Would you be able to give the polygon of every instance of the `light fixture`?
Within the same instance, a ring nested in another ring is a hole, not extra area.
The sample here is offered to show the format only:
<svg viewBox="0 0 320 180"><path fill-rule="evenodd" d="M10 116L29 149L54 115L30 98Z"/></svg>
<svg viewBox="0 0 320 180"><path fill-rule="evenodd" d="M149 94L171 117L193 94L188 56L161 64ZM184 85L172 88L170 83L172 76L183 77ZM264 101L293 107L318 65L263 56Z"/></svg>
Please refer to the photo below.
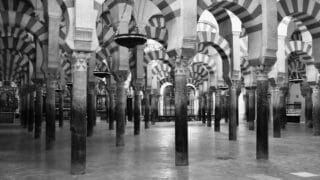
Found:
<svg viewBox="0 0 320 180"><path fill-rule="evenodd" d="M146 35L140 32L139 28L136 21L139 20L140 14L140 7L143 6L143 8L145 7L145 3L147 2L140 2L144 4L138 6L138 11L134 13L134 14L131 19L131 22L133 26L132 31L127 33L121 34L119 32L119 26L115 34L114 39L114 40L118 45L123 46L129 48L133 48L137 46L138 45L142 45L146 43L147 39ZM122 19L125 12L127 8L128 4L126 2L123 13L120 20ZM131 3L133 3L132 5L134 8L134 2ZM144 9L142 9L142 13L144 10ZM143 13L142 16L143 18Z"/></svg>

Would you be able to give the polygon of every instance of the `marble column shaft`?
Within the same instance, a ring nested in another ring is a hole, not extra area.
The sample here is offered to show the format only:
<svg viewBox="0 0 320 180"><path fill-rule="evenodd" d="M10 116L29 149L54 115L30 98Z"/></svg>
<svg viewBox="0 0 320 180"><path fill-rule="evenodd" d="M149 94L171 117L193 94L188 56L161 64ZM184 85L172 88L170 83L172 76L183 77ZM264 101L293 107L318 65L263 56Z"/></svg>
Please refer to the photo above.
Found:
<svg viewBox="0 0 320 180"><path fill-rule="evenodd" d="M214 131L216 132L220 132L220 127L221 115L222 111L221 113L222 108L221 97L221 90L219 89L218 88L215 92L215 114Z"/></svg>
<svg viewBox="0 0 320 180"><path fill-rule="evenodd" d="M134 135L139 135L140 133L140 124L141 120L140 117L141 113L140 109L141 105L141 101L140 90L143 88L141 87L135 87L134 94Z"/></svg>
<svg viewBox="0 0 320 180"><path fill-rule="evenodd" d="M273 94L273 136L276 138L280 138L281 136L281 111L281 101L282 95L281 91L279 87L275 87L272 94Z"/></svg>
<svg viewBox="0 0 320 180"><path fill-rule="evenodd" d="M145 92L145 97L144 95L145 103L145 113L144 117L145 125L145 129L151 128L150 127L150 95L151 91L150 89L146 89Z"/></svg>
<svg viewBox="0 0 320 180"><path fill-rule="evenodd" d="M260 113L257 113L257 119L256 148L256 158L259 159L268 159L268 129L268 113L269 109L268 96L268 78L267 74L259 74L257 78L257 111Z"/></svg>
<svg viewBox="0 0 320 180"><path fill-rule="evenodd" d="M233 82L229 90L230 96L230 103L228 103L229 105L230 118L229 123L229 140L235 141L236 139L237 141L237 124L238 104L237 98L238 100L237 90L238 92L238 83L240 82Z"/></svg>
<svg viewBox="0 0 320 180"><path fill-rule="evenodd" d="M90 58L90 53L82 52L74 52L73 56L74 56L72 65L73 75L72 73L73 78L72 95L72 105L71 114L72 118L71 131L71 174L84 174L86 165L86 147L87 125L87 71L88 67L87 66L87 62Z"/></svg>
<svg viewBox="0 0 320 180"><path fill-rule="evenodd" d="M212 126L212 109L213 99L212 95L213 97L213 91L215 91L211 88L213 87L211 87L208 92L207 95L207 126L210 127Z"/></svg>
<svg viewBox="0 0 320 180"><path fill-rule="evenodd" d="M186 74L184 68L185 67L176 67L175 74L175 164L178 166L183 166L188 165L188 131L187 110L187 89Z"/></svg>
<svg viewBox="0 0 320 180"><path fill-rule="evenodd" d="M124 138L125 130L125 126L126 118L125 114L126 100L126 91L124 85L124 81L117 81L116 86L117 84L117 87L116 94L117 92L115 112L116 118L115 116L116 122L116 146L124 146L125 144Z"/></svg>
<svg viewBox="0 0 320 180"><path fill-rule="evenodd" d="M58 109L59 113L59 127L63 127L63 119L64 121L63 113L64 101L63 103L64 99L64 90L62 90L62 91L58 93L59 99L59 105Z"/></svg>
<svg viewBox="0 0 320 180"><path fill-rule="evenodd" d="M252 130L252 132L255 128L255 123L254 120L255 122L256 111L255 113L256 109L256 87L247 87L248 99L248 120L249 130Z"/></svg>
<svg viewBox="0 0 320 180"><path fill-rule="evenodd" d="M55 96L56 80L50 74L49 77L47 79L47 88L46 93L47 91L46 98L46 150L50 150L54 148L53 147L55 139L55 125L56 117L55 100Z"/></svg>
<svg viewBox="0 0 320 180"><path fill-rule="evenodd" d="M41 134L42 120L43 100L42 93L42 87L41 89L42 84L40 81L37 85L36 92L35 109L35 127L34 138L36 139L40 138Z"/></svg>
<svg viewBox="0 0 320 180"><path fill-rule="evenodd" d="M320 89L319 85L316 85L312 87L313 92L312 95L312 100L313 108L312 112L313 116L313 135L316 136L320 136Z"/></svg>
<svg viewBox="0 0 320 180"><path fill-rule="evenodd" d="M111 85L110 90L109 96L110 100L109 111L109 130L113 130L114 128L114 119L116 118L115 113L116 112L115 109L115 99L116 91L116 87L115 85Z"/></svg>
<svg viewBox="0 0 320 180"><path fill-rule="evenodd" d="M93 131L96 118L96 99L95 86L95 82L88 82L87 97L87 111L88 115L87 122L87 136L90 137L93 135Z"/></svg>

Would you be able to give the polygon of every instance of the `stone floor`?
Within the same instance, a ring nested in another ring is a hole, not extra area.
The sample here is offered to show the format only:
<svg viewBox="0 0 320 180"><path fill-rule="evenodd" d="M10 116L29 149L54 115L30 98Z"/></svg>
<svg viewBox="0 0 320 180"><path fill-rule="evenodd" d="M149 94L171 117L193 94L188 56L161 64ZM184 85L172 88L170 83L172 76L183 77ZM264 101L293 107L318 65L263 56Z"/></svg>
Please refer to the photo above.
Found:
<svg viewBox="0 0 320 180"><path fill-rule="evenodd" d="M111 180L134 179L138 180L159 179L205 180L210 179L237 180L277 180L286 179L290 180L303 179L320 179L320 137L314 137L310 130L299 124L289 124L286 130L282 132L283 137L279 139L273 138L270 131L270 159L266 161L256 161L255 156L255 132L248 131L245 124L240 124L238 132L238 141L228 141L228 131L226 123L222 125L222 132L218 133L213 132L213 128L206 127L200 122L189 122L189 159L190 165L186 167L176 167L174 163L174 123L158 123L147 130L142 128L140 136L133 136L133 124L129 122L126 131L126 147L115 147L115 132L107 130L107 124L101 122L96 125L93 137L87 139L87 174L79 176L70 175L70 134L68 123L62 129L57 127L55 149L47 153L44 149L44 128L41 140L34 140L32 134L27 132L18 125L0 125L0 180L67 180L71 179L88 180Z"/></svg>

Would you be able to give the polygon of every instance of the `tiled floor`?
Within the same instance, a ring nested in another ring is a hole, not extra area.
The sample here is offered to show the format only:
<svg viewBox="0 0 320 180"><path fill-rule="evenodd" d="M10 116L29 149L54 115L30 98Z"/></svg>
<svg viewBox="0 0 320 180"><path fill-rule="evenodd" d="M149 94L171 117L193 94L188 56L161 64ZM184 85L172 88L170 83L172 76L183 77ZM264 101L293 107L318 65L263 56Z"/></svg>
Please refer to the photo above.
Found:
<svg viewBox="0 0 320 180"><path fill-rule="evenodd" d="M0 125L0 180L67 180L71 179L88 180L111 180L134 179L138 180L155 179L209 180L213 179L234 180L275 180L286 179L290 180L307 179L320 179L320 137L313 137L310 129L306 129L303 125L289 124L286 130L282 132L283 137L279 139L272 138L271 130L269 137L270 157L269 161L256 161L255 156L255 132L248 131L245 124L240 124L238 132L238 140L234 142L228 141L228 132L227 125L223 124L221 133L215 133L212 128L206 127L199 122L189 122L189 159L190 165L186 167L175 167L174 162L174 123L158 123L147 130L141 129L140 136L133 136L133 130L132 123L128 123L126 134L126 147L115 147L115 132L107 130L107 124L102 122L97 124L93 137L87 139L87 174L80 176L70 176L70 135L68 123L61 129L57 127L55 149L47 153L44 149L44 128L41 140L34 140L32 134L16 125ZM315 175L307 177L308 173Z"/></svg>

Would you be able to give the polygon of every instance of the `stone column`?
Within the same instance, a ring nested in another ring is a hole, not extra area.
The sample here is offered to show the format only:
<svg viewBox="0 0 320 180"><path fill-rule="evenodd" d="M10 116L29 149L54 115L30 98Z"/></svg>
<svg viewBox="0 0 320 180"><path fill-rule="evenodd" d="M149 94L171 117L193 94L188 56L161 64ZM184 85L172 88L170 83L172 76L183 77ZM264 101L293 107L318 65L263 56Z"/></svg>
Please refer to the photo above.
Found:
<svg viewBox="0 0 320 180"><path fill-rule="evenodd" d="M257 131L256 136L257 134L256 147L256 158L259 159L268 159L268 113L269 109L268 98L268 74L259 72L261 73L257 75L257 111L260 113L257 113Z"/></svg>
<svg viewBox="0 0 320 180"><path fill-rule="evenodd" d="M153 94L150 96L152 97L151 101L152 105L151 103L152 108L151 113L151 124L154 125L158 117L157 116L157 101L158 95L156 90L153 90Z"/></svg>
<svg viewBox="0 0 320 180"><path fill-rule="evenodd" d="M110 89L109 94L110 101L109 110L109 130L113 130L114 128L114 119L116 118L115 113L116 112L115 109L115 101L116 89L116 85L114 84L112 84L109 89Z"/></svg>
<svg viewBox="0 0 320 180"><path fill-rule="evenodd" d="M87 120L87 136L90 137L93 135L93 131L96 118L96 99L95 86L95 82L88 82L87 91L87 111L88 115Z"/></svg>
<svg viewBox="0 0 320 180"><path fill-rule="evenodd" d="M203 93L202 98L202 105L201 109L202 113L201 112L202 117L201 117L203 125L204 124L206 124L206 114L207 100L207 93Z"/></svg>
<svg viewBox="0 0 320 180"><path fill-rule="evenodd" d="M310 87L306 90L305 97L305 105L306 119L306 123L307 127L311 128L313 127L312 122L312 105L313 107L312 102L312 89Z"/></svg>
<svg viewBox="0 0 320 180"><path fill-rule="evenodd" d="M225 90L224 105L224 109L225 113L224 111L225 117L225 123L228 123L229 122L230 114L230 107L229 109L230 105L230 97L231 99L229 92L229 90Z"/></svg>
<svg viewBox="0 0 320 180"><path fill-rule="evenodd" d="M187 94L186 69L184 66L180 65L179 67L178 63L175 68L175 148L176 152L175 157L175 164L178 166L183 166L188 165L188 131L187 110Z"/></svg>
<svg viewBox="0 0 320 180"><path fill-rule="evenodd" d="M313 94L312 92L312 96L313 112L312 110L313 118L313 135L316 136L320 136L320 100L319 102L320 96L320 88L318 84L314 85L312 87Z"/></svg>
<svg viewBox="0 0 320 180"><path fill-rule="evenodd" d="M116 81L116 105L115 109L116 109L115 113L116 125L116 146L124 146L125 144L124 138L125 130L125 126L126 118L125 114L126 100L127 94L126 96L125 81L127 80L129 73L128 71L123 70L119 71L121 70L118 71L113 73Z"/></svg>
<svg viewBox="0 0 320 180"><path fill-rule="evenodd" d="M248 96L248 118L247 116L248 120L249 130L252 130L252 132L255 128L255 118L256 112L255 114L256 106L256 87L252 87L254 86L250 87L246 87L247 92Z"/></svg>
<svg viewBox="0 0 320 180"><path fill-rule="evenodd" d="M58 91L59 101L59 105L58 109L59 113L59 127L63 127L63 121L64 119L63 114L64 100L64 96L63 98L64 94L64 90L63 87L59 93Z"/></svg>
<svg viewBox="0 0 320 180"><path fill-rule="evenodd" d="M50 150L54 148L53 147L55 139L55 123L56 119L55 102L55 92L56 84L57 84L56 80L52 74L48 74L47 80L46 101L46 150Z"/></svg>
<svg viewBox="0 0 320 180"><path fill-rule="evenodd" d="M273 99L273 136L276 138L280 138L281 136L281 121L280 117L281 105L281 98L282 94L279 86L275 86L272 93Z"/></svg>
<svg viewBox="0 0 320 180"><path fill-rule="evenodd" d="M133 118L132 113L133 115L132 111L133 112L132 108L133 110L132 102L133 102L132 98L133 99L132 97L127 97L127 111L128 121L132 122L132 116Z"/></svg>
<svg viewBox="0 0 320 180"><path fill-rule="evenodd" d="M33 132L34 128L35 116L34 118L35 113L34 110L35 112L34 91L34 86L32 85L29 86L28 98L29 104L28 102L29 110L29 115L28 120L29 118L28 126L28 130L29 132Z"/></svg>
<svg viewBox="0 0 320 180"><path fill-rule="evenodd" d="M43 81L41 80L36 80L36 93L35 110L35 126L34 137L35 139L39 139L41 135L41 130L42 118L43 100L42 93L42 89Z"/></svg>
<svg viewBox="0 0 320 180"><path fill-rule="evenodd" d="M150 101L151 87L147 87L145 90L144 96L145 102L145 114L144 118L145 124L145 129L149 129L150 127Z"/></svg>
<svg viewBox="0 0 320 180"><path fill-rule="evenodd" d="M24 128L28 128L27 129L29 132L30 120L30 97L29 84L26 88L25 101L25 123Z"/></svg>
<svg viewBox="0 0 320 180"><path fill-rule="evenodd" d="M72 119L71 130L71 174L81 174L85 173L86 159L86 146L87 124L87 66L87 62L90 58L91 54L87 52L74 51L73 56L72 69L73 75L72 73L73 78L72 95L72 104L71 115Z"/></svg>
<svg viewBox="0 0 320 180"><path fill-rule="evenodd" d="M221 91L220 89L216 89L215 94L215 114L214 131L216 132L220 132L220 125L222 105L221 102Z"/></svg>
<svg viewBox="0 0 320 180"><path fill-rule="evenodd" d="M140 130L141 118L140 120L141 112L141 97L140 93L143 89L142 81L136 79L133 86L134 86L134 135L138 135L140 134Z"/></svg>
<svg viewBox="0 0 320 180"><path fill-rule="evenodd" d="M237 141L237 126L238 102L238 95L239 81L233 81L231 86L229 90L230 96L229 100L230 100L228 108L230 113L229 128L229 140L235 141L236 139Z"/></svg>
<svg viewBox="0 0 320 180"><path fill-rule="evenodd" d="M210 87L208 91L207 98L207 103L208 101L207 106L208 107L207 114L207 126L210 127L212 126L212 111L213 97L212 97L213 95L214 89L215 91L214 87Z"/></svg>

